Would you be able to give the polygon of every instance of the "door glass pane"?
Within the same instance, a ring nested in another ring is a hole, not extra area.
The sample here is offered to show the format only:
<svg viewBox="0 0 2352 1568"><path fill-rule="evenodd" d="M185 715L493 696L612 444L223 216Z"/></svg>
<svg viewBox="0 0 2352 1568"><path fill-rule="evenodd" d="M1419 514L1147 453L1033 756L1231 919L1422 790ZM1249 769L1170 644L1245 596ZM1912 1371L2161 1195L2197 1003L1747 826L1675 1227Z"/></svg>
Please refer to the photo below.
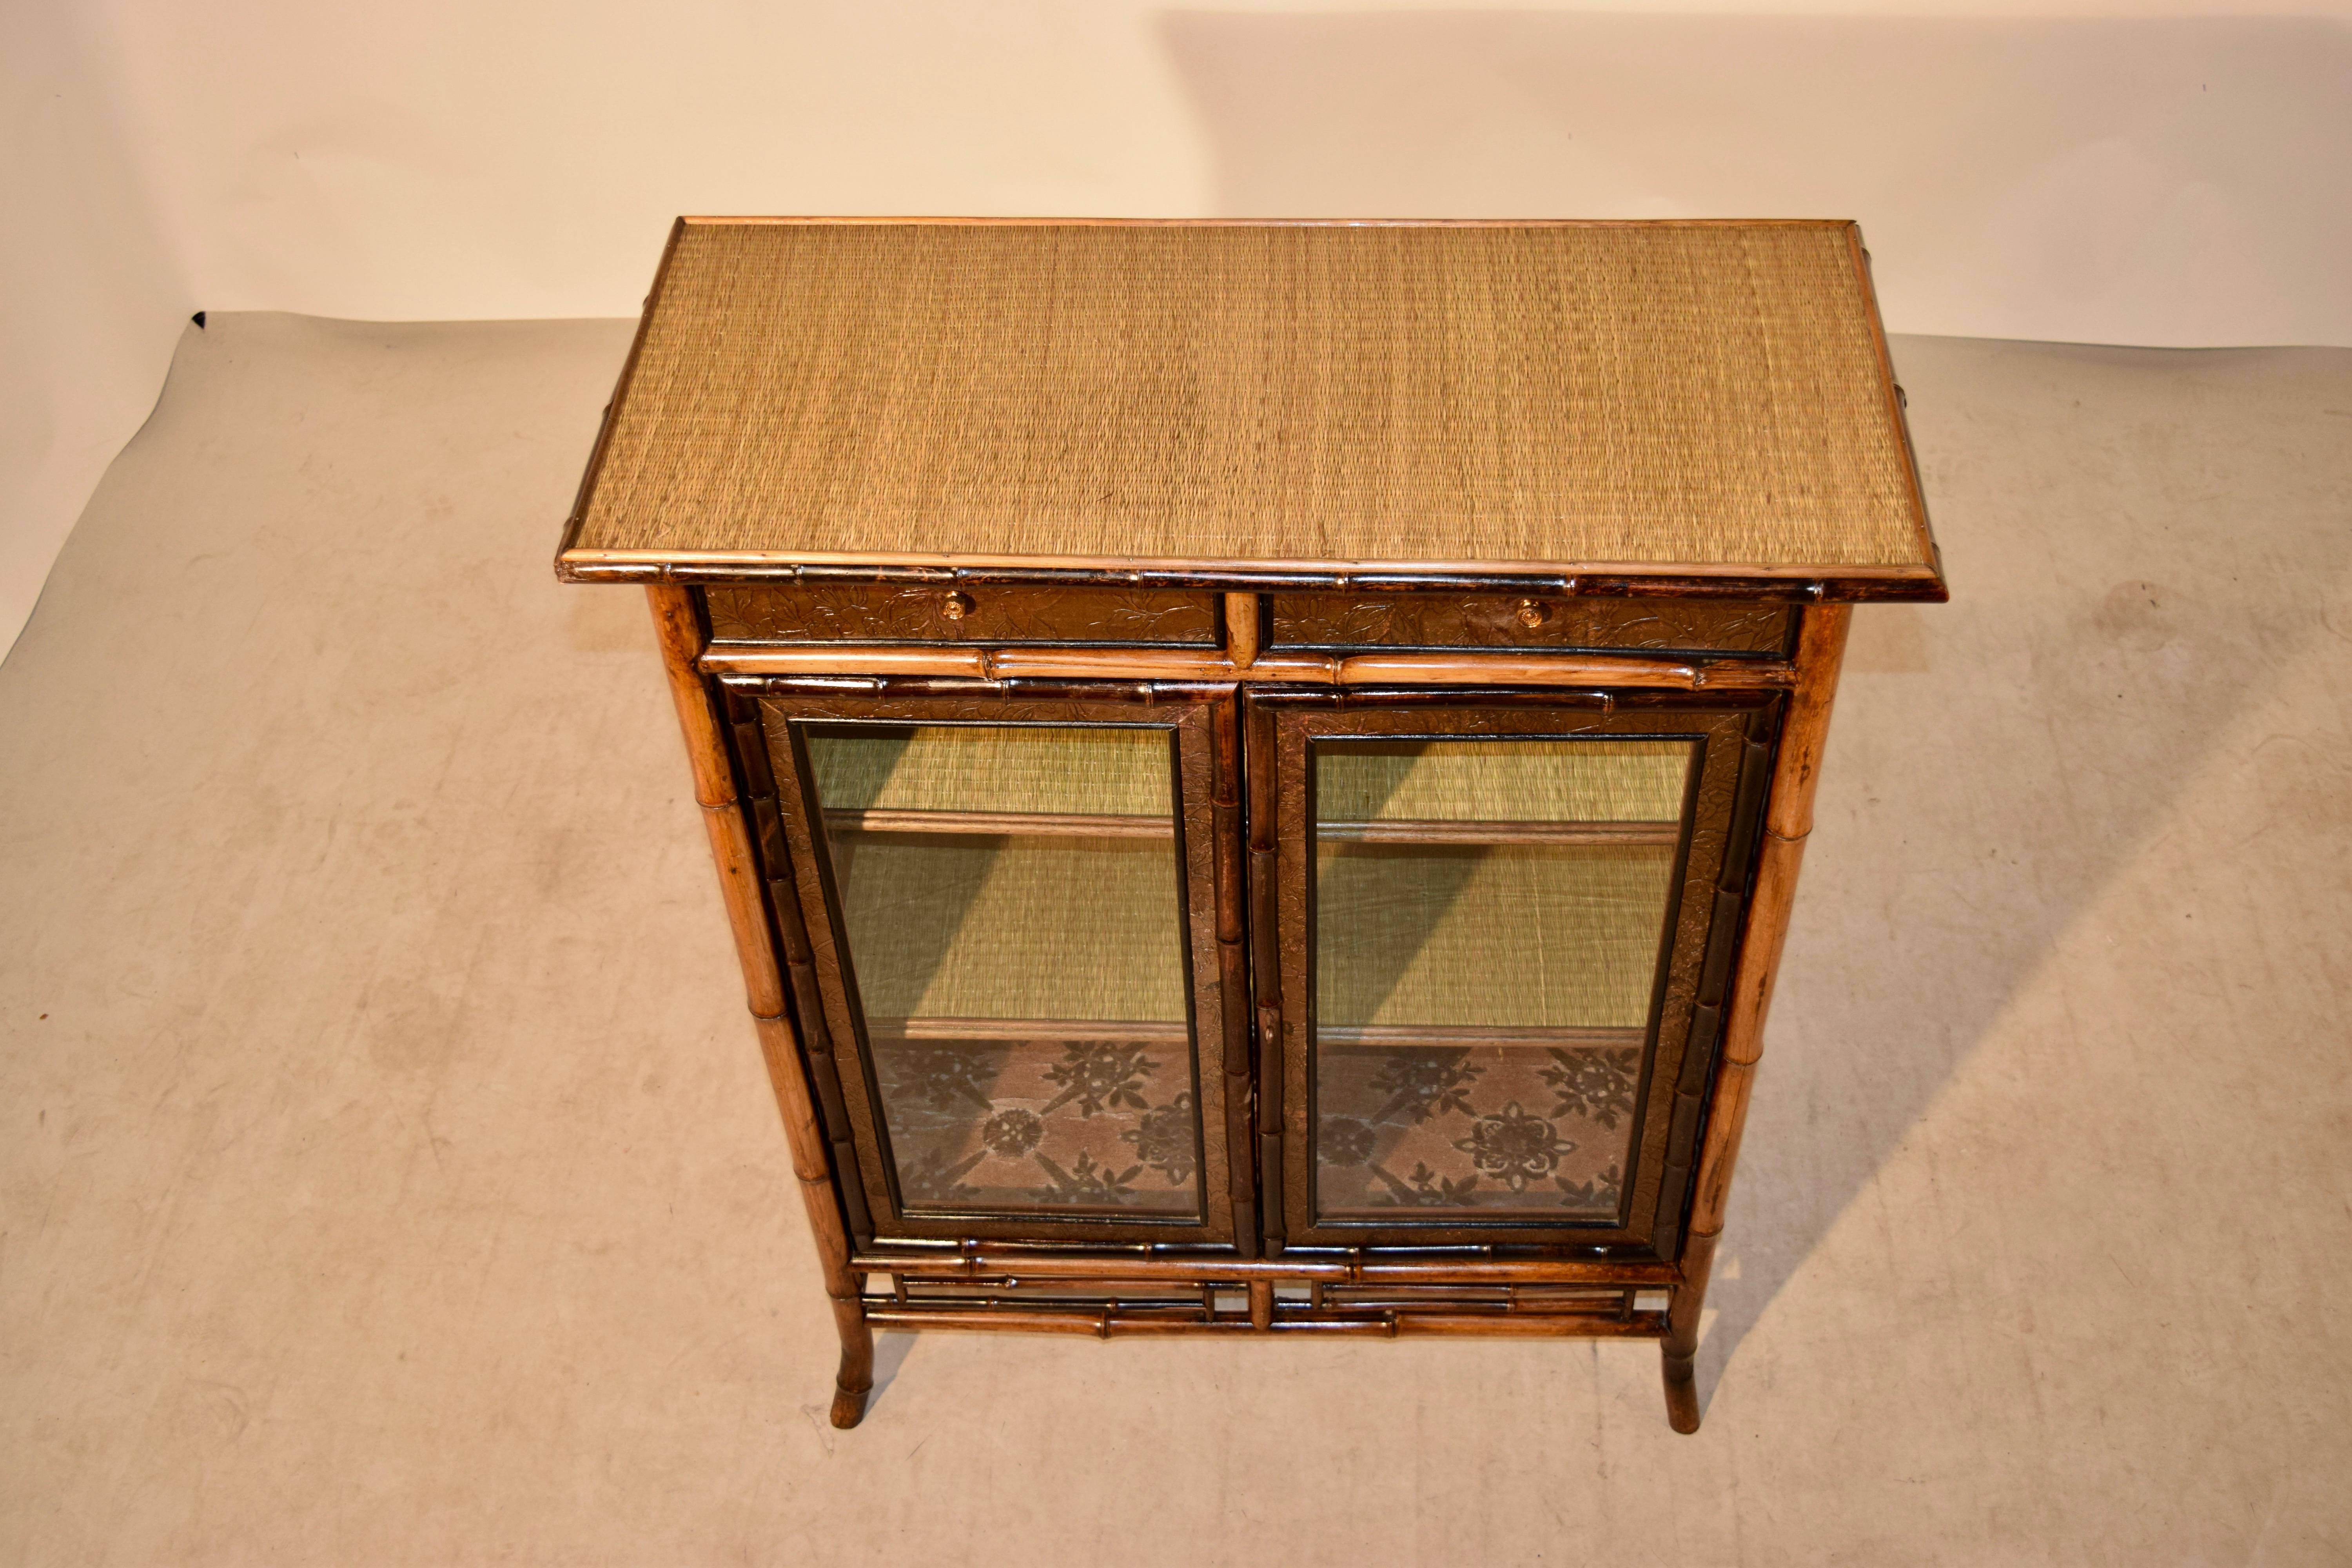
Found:
<svg viewBox="0 0 2352 1568"><path fill-rule="evenodd" d="M901 1199L906 1212L1117 1213L1174 1219L1200 1218L1199 1126L1188 1016L1184 911L1175 824L1173 731L1161 728L829 724L806 727L806 744Z"/></svg>
<svg viewBox="0 0 2352 1568"><path fill-rule="evenodd" d="M1437 742L1324 741L1313 745L1316 1205L1320 1220L1396 1220L1400 1210L1606 1222L1615 1218L1634 1135L1633 1114L1696 741L1494 739Z"/></svg>

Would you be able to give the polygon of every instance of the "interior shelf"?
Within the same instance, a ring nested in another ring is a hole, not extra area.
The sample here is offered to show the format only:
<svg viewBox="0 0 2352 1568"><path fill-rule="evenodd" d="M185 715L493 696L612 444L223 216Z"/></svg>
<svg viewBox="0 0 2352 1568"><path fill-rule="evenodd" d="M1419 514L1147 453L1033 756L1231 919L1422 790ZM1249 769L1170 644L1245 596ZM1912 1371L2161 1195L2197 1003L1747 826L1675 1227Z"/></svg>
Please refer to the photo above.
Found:
<svg viewBox="0 0 2352 1568"><path fill-rule="evenodd" d="M1180 1020L1116 1020L1096 1019L971 1017L939 1016L893 1018L867 1016L867 1036L877 1042L895 1042L914 1045L950 1041L1061 1042L1110 1037L1180 1045L1190 1037L1190 1026Z"/></svg>
<svg viewBox="0 0 2352 1568"><path fill-rule="evenodd" d="M1646 1027L1508 1026L1335 1026L1318 1020L1315 1035L1318 1047L1388 1050L1409 1047L1437 1049L1615 1047L1643 1045L1647 1037Z"/></svg>
<svg viewBox="0 0 2352 1568"><path fill-rule="evenodd" d="M1173 817L1097 814L835 808L823 812L828 830L875 833L956 834L995 836L1033 835L1135 837L1166 839L1173 837Z"/></svg>
<svg viewBox="0 0 2352 1568"><path fill-rule="evenodd" d="M1390 818L1368 821L1321 821L1316 826L1318 841L1430 845L1610 844L1671 847L1680 842L1680 821L1539 821Z"/></svg>

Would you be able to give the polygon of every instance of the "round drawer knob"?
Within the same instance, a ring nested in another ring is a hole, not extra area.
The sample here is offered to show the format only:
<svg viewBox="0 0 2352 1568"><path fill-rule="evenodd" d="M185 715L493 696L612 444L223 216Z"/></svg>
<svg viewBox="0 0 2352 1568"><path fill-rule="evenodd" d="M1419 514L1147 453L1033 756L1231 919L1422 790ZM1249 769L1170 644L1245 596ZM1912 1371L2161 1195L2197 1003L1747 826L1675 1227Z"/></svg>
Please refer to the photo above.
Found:
<svg viewBox="0 0 2352 1568"><path fill-rule="evenodd" d="M974 601L970 595L958 592L951 592L944 595L940 607L940 613L944 618L952 621L960 621L972 613L976 606Z"/></svg>
<svg viewBox="0 0 2352 1568"><path fill-rule="evenodd" d="M1517 605L1515 617L1520 626L1529 629L1540 628L1550 621L1553 613L1550 606L1534 599L1523 599Z"/></svg>

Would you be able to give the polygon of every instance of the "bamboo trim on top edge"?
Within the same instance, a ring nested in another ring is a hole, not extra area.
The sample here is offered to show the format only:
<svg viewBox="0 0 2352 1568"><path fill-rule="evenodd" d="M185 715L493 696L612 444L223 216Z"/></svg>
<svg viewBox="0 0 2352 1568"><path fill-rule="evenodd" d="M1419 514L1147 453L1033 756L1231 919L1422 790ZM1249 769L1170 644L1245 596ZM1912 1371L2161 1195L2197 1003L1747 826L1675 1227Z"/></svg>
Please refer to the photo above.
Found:
<svg viewBox="0 0 2352 1568"><path fill-rule="evenodd" d="M705 675L748 677L836 676L861 679L937 677L982 680L1048 679L1286 684L1329 687L1476 685L1593 688L1622 687L1703 691L1786 690L1796 678L1789 664L1747 658L1684 660L1633 656L1466 651L1458 653L1262 654L1249 666L1240 666L1219 652L1147 648L1078 649L870 644L855 646L768 647L755 645L711 646L698 664Z"/></svg>
<svg viewBox="0 0 2352 1568"><path fill-rule="evenodd" d="M688 226L891 226L1207 227L1385 227L1486 228L1839 228L1858 229L1858 220L1847 218L1457 218L1421 217L1195 217L889 215L682 215L675 222Z"/></svg>
<svg viewBox="0 0 2352 1568"><path fill-rule="evenodd" d="M734 568L757 573L747 583L771 582L805 567L941 573L941 583L965 572L1055 574L1089 573L1142 586L1152 577L1205 577L1278 586L1346 589L1361 585L1360 579L1428 578L1432 588L1444 590L1462 579L1507 578L1573 597L1581 580L1657 580L1662 595L1676 579L1720 579L1731 584L1815 584L1822 596L1832 596L1841 582L1924 585L1942 593L1941 574L1934 565L1805 563L1771 565L1733 563L1640 563L1449 560L1431 561L1323 558L1124 557L927 552L579 549L566 546L556 557L558 575L571 581L683 581L677 571L722 573ZM577 514L567 523L567 541L581 522Z"/></svg>

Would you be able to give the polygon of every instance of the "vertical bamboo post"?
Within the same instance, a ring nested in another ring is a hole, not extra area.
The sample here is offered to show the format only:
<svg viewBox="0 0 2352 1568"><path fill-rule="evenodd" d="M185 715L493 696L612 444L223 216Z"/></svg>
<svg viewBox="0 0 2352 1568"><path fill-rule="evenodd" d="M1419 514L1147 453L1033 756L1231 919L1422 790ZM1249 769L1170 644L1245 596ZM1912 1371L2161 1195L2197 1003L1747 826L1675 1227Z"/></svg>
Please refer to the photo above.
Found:
<svg viewBox="0 0 2352 1568"><path fill-rule="evenodd" d="M1260 648L1259 596L1254 593L1228 593L1223 595L1223 610L1227 637L1227 651L1232 665L1237 669L1247 668L1255 662Z"/></svg>
<svg viewBox="0 0 2352 1568"><path fill-rule="evenodd" d="M860 1277L850 1268L851 1247L835 1195L824 1139L785 1005L783 981L771 937L751 839L722 738L721 716L697 664L703 644L690 591L674 584L655 584L646 591L677 709L745 979L747 994L812 1230L842 1345L831 1419L835 1427L854 1427L862 1417L872 1383L873 1342L861 1302Z"/></svg>
<svg viewBox="0 0 2352 1568"><path fill-rule="evenodd" d="M1662 1369L1670 1423L1678 1433L1696 1433L1702 1418L1693 1373L1699 1320L1727 1199L1805 843L1812 825L1812 804L1850 620L1850 605L1819 604L1803 609L1795 663L1797 679L1780 741L1765 820L1765 828L1726 1026L1723 1061L1709 1105L1683 1258L1684 1280L1671 1291L1667 1335L1662 1342Z"/></svg>
<svg viewBox="0 0 2352 1568"><path fill-rule="evenodd" d="M1210 710L1213 773L1214 880L1221 997L1220 1042L1223 1063L1229 1191L1237 1255L1249 1259L1258 1255L1258 1220L1254 1158L1250 1017L1241 787L1242 760L1238 729L1240 702L1237 689L1213 702Z"/></svg>
<svg viewBox="0 0 2352 1568"><path fill-rule="evenodd" d="M1277 852L1277 804L1275 773L1277 734L1270 708L1243 701L1243 759L1246 794L1247 883L1255 1024L1256 1120L1259 1219L1263 1250L1269 1258L1282 1253L1286 1234L1286 1209L1284 1184L1284 1090L1286 1068L1282 1047L1283 987L1279 963L1279 858Z"/></svg>

